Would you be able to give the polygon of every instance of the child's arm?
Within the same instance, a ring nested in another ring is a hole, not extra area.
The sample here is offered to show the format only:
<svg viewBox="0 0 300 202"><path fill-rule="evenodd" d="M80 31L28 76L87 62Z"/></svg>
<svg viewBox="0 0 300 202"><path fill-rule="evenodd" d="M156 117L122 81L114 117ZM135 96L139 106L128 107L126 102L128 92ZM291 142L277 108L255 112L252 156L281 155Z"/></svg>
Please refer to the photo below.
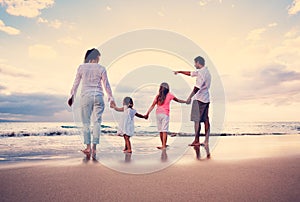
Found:
<svg viewBox="0 0 300 202"><path fill-rule="evenodd" d="M154 108L157 103L157 99L155 97L155 99L150 107L147 112L145 116L146 119L148 119L149 115Z"/></svg>
<svg viewBox="0 0 300 202"><path fill-rule="evenodd" d="M124 107L122 107L120 108L115 105L113 108L117 111L119 112L123 112L124 111Z"/></svg>
<svg viewBox="0 0 300 202"><path fill-rule="evenodd" d="M179 103L187 103L187 101L179 99L175 97L174 96L173 100Z"/></svg>
<svg viewBox="0 0 300 202"><path fill-rule="evenodd" d="M174 71L174 73L175 75L180 74L186 75L187 76L191 76L191 72L189 71Z"/></svg>
<svg viewBox="0 0 300 202"><path fill-rule="evenodd" d="M135 116L139 118L145 118L146 120L146 117L145 116L138 113L136 113Z"/></svg>

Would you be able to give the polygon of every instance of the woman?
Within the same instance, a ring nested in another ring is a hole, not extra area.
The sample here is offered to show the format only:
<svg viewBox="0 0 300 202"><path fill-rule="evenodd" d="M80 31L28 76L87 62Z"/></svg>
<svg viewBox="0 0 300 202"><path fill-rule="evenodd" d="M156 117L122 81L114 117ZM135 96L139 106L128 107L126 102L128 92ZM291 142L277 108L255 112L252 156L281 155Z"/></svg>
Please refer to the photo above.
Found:
<svg viewBox="0 0 300 202"><path fill-rule="evenodd" d="M101 82L102 82L106 92L108 96L108 100L111 106L116 106L113 98L111 88L107 76L106 69L102 66L98 64L100 57L100 52L94 48L87 51L84 59L84 63L78 67L76 77L71 92L71 96L68 101L69 106L72 106L78 87L82 80L81 98L81 102L80 106L81 110L81 117L83 125L84 140L84 144L88 145L85 149L81 151L85 154L90 156L91 152L94 159L96 156L96 147L99 143L99 139L101 131L102 114L104 110L105 105L103 99L104 94L103 89ZM95 116L93 130L92 149L91 146L91 139L90 124L92 112L94 112Z"/></svg>

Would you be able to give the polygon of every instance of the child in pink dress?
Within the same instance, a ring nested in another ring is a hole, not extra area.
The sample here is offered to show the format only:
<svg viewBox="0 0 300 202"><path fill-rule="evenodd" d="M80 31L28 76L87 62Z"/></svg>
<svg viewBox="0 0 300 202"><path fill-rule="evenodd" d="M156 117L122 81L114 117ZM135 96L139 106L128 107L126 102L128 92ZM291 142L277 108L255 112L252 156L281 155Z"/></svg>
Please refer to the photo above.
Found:
<svg viewBox="0 0 300 202"><path fill-rule="evenodd" d="M167 133L169 129L169 122L170 102L173 100L180 103L186 103L186 101L177 98L172 94L169 91L169 86L168 84L164 82L165 83L161 83L158 94L155 98L152 104L147 112L144 118L148 118L149 115L156 105L157 105L156 112L157 124L158 130L160 134L160 138L163 145L156 148L160 149L164 149L168 146L166 145L167 141Z"/></svg>

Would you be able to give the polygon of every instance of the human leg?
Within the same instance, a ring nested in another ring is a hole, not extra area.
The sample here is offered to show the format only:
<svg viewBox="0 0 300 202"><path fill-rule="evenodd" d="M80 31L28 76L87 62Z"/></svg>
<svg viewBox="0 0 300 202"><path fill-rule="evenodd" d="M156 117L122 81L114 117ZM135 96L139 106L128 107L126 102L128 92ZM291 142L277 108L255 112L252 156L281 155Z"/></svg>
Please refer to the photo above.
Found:
<svg viewBox="0 0 300 202"><path fill-rule="evenodd" d="M194 141L190 144L188 145L191 146L198 146L200 145L199 140L200 133L201 127L201 123L197 121L194 121L194 128L195 134Z"/></svg>
<svg viewBox="0 0 300 202"><path fill-rule="evenodd" d="M163 132L160 132L160 138L162 145L163 143Z"/></svg>
<svg viewBox="0 0 300 202"><path fill-rule="evenodd" d="M210 128L210 124L208 119L204 122L205 126L205 139L203 143L200 144L206 146L207 146L209 142Z"/></svg>
<svg viewBox="0 0 300 202"><path fill-rule="evenodd" d="M95 145L99 144L99 141L101 132L101 128L102 116L105 106L103 99L104 98L100 95L96 95L95 97L94 95L94 112L95 118L94 116L93 134L93 138L92 143Z"/></svg>
<svg viewBox="0 0 300 202"><path fill-rule="evenodd" d="M92 147L92 157L95 161L96 157L96 151L97 147L96 149L97 145L98 144L93 144Z"/></svg>
<svg viewBox="0 0 300 202"><path fill-rule="evenodd" d="M87 146L86 149L82 150L85 154L90 153L91 149L91 142L90 125L90 119L93 109L93 105L89 96L82 96L81 101L81 117L83 126L84 142Z"/></svg>
<svg viewBox="0 0 300 202"><path fill-rule="evenodd" d="M163 145L156 148L160 149L164 149L168 146L166 145L167 141L167 134L169 127L169 116L165 114L157 114L157 120L158 130L160 133L160 139L162 144Z"/></svg>
<svg viewBox="0 0 300 202"><path fill-rule="evenodd" d="M209 109L209 103L203 103L200 111L201 115L202 115L201 120L202 121L204 122L205 128L205 139L203 143L201 143L202 145L207 146L209 142L210 128L210 124L208 115Z"/></svg>
<svg viewBox="0 0 300 202"><path fill-rule="evenodd" d="M126 142L127 150L123 151L126 153L132 153L131 147L130 136L124 135L125 140Z"/></svg>
<svg viewBox="0 0 300 202"><path fill-rule="evenodd" d="M188 146L200 146L199 139L200 134L201 126L200 120L201 122L200 115L200 104L198 100L194 100L192 104L191 115L191 121L195 122L194 123L194 128L195 134L194 141Z"/></svg>
<svg viewBox="0 0 300 202"><path fill-rule="evenodd" d="M162 146L160 147L156 147L159 149L164 149L168 146L166 145L167 141L167 132L161 132L162 136L161 141L162 139Z"/></svg>
<svg viewBox="0 0 300 202"><path fill-rule="evenodd" d="M123 135L124 139L125 146L124 147L123 151L125 151L129 148L127 148L127 144L126 140L125 135Z"/></svg>

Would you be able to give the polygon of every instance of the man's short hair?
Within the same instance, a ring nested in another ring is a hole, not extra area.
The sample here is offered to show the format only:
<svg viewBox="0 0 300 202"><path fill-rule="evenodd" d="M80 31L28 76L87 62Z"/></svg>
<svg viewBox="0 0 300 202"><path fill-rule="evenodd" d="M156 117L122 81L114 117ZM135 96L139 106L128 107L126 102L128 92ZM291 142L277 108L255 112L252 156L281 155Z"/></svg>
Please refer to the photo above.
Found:
<svg viewBox="0 0 300 202"><path fill-rule="evenodd" d="M199 56L194 59L194 60L197 64L197 62L202 65L205 66L205 61L203 57Z"/></svg>

